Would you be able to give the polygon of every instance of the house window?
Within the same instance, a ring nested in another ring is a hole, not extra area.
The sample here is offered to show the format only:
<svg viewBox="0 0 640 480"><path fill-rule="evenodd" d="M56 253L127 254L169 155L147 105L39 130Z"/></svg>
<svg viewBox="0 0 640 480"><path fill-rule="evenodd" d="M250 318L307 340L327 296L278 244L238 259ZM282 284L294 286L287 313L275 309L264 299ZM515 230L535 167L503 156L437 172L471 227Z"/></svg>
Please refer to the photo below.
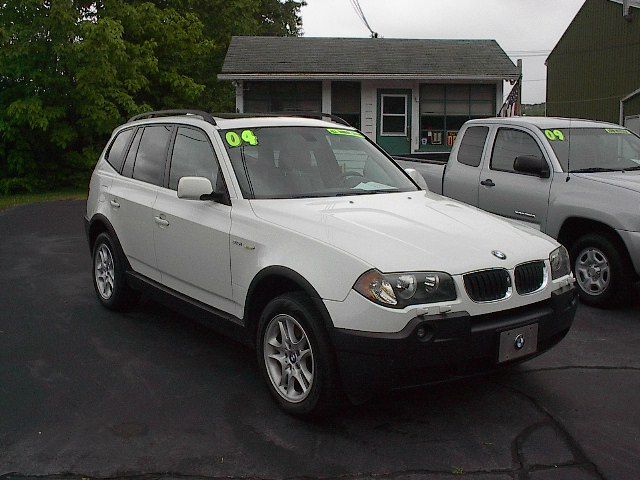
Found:
<svg viewBox="0 0 640 480"><path fill-rule="evenodd" d="M381 97L381 134L388 136L407 136L407 96L396 94L383 94Z"/></svg>
<svg viewBox="0 0 640 480"><path fill-rule="evenodd" d="M360 82L347 82L333 81L331 87L331 113L332 113L342 118L352 126L359 129L361 128L361 86Z"/></svg>
<svg viewBox="0 0 640 480"><path fill-rule="evenodd" d="M420 150L445 150L451 148L461 127L467 120L495 116L496 85L442 84L421 84L420 89Z"/></svg>
<svg viewBox="0 0 640 480"><path fill-rule="evenodd" d="M243 84L244 106L244 112L249 113L296 112L320 112L322 105L322 83L313 81L248 81Z"/></svg>

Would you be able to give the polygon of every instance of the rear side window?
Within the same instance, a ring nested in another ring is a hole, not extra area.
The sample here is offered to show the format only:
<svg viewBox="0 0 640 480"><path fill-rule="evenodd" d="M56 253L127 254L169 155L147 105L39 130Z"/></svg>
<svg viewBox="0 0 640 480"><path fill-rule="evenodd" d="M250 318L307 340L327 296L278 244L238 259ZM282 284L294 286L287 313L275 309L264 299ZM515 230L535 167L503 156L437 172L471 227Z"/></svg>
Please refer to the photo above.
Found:
<svg viewBox="0 0 640 480"><path fill-rule="evenodd" d="M165 164L166 149L171 136L171 128L169 125L145 126L137 151L132 178L159 186L163 184Z"/></svg>
<svg viewBox="0 0 640 480"><path fill-rule="evenodd" d="M480 165L485 144L489 129L488 127L469 127L464 134L458 152L457 158L459 163L474 167L478 167Z"/></svg>
<svg viewBox="0 0 640 480"><path fill-rule="evenodd" d="M117 134L114 140L111 144L105 156L106 161L117 171L120 172L124 160L125 150L133 132L133 129L129 129L121 131Z"/></svg>
<svg viewBox="0 0 640 480"><path fill-rule="evenodd" d="M494 145L491 162L491 169L503 171L514 172L513 166L515 159L519 156L535 156L540 158L544 157L538 145L533 137L529 134L525 132L517 130L503 128L498 131Z"/></svg>
<svg viewBox="0 0 640 480"><path fill-rule="evenodd" d="M215 190L218 191L217 185L219 173L219 165L214 152L208 139L205 133L199 130L179 126L173 148L170 170L169 183L169 189L177 190L177 186L180 178L187 176L207 177L211 182Z"/></svg>
<svg viewBox="0 0 640 480"><path fill-rule="evenodd" d="M138 150L141 137L142 136L143 128L138 128L135 135L128 152L126 158L122 172L122 176L131 177L133 172L136 154Z"/></svg>

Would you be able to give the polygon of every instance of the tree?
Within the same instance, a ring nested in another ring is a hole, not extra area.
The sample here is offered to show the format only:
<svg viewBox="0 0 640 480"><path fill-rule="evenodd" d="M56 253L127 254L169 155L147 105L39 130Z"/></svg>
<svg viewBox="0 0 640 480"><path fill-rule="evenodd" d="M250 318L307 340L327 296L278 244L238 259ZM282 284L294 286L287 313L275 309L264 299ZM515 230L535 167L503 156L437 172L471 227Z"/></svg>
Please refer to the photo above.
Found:
<svg viewBox="0 0 640 480"><path fill-rule="evenodd" d="M213 110L231 109L234 104L231 86L216 80L232 35L298 35L301 28L299 13L302 2L291 0L159 0L155 1L117 0L84 1L79 0L0 0L0 193L86 184L89 172L112 129L131 115L152 109L196 107Z"/></svg>

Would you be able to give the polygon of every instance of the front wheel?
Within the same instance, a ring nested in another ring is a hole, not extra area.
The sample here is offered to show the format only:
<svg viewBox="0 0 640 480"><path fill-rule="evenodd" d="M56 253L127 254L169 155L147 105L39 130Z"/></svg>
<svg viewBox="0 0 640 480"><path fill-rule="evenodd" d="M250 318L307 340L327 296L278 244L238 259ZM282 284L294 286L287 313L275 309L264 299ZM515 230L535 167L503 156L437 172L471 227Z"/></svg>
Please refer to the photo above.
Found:
<svg viewBox="0 0 640 480"><path fill-rule="evenodd" d="M271 394L285 411L296 416L313 417L331 413L336 405L338 386L337 374L333 352L321 318L313 304L306 295L296 292L282 295L272 300L265 308L261 316L258 330L257 347L258 361Z"/></svg>
<svg viewBox="0 0 640 480"><path fill-rule="evenodd" d="M573 245L571 249L571 256L581 300L589 305L601 308L609 308L623 305L628 299L628 295L633 281L628 260L624 254L609 236L598 234L588 234L579 238Z"/></svg>

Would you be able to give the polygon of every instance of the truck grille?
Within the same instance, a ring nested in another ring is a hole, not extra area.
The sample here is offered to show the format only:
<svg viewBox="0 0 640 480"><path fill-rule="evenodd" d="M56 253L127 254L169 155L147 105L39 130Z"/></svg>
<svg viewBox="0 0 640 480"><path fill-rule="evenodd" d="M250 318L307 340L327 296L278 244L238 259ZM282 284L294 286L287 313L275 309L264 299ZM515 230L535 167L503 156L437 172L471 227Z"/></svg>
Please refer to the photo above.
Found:
<svg viewBox="0 0 640 480"><path fill-rule="evenodd" d="M467 293L472 300L478 302L486 302L499 300L508 296L511 285L511 280L508 271L504 269L492 269L471 273L464 275L464 283Z"/></svg>
<svg viewBox="0 0 640 480"><path fill-rule="evenodd" d="M545 266L543 261L536 261L517 266L514 273L515 283L517 292L522 295L531 293L541 288L544 281L544 270Z"/></svg>

